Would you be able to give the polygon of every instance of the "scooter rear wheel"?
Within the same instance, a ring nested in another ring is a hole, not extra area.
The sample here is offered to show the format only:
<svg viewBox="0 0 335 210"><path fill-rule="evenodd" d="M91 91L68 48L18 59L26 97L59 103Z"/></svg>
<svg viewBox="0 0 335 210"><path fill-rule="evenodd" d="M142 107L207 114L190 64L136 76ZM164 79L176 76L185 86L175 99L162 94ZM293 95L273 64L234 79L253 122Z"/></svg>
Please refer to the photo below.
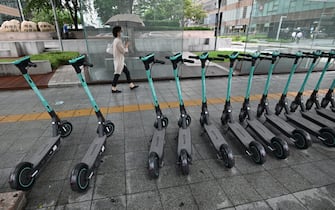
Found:
<svg viewBox="0 0 335 210"><path fill-rule="evenodd" d="M186 150L181 150L180 155L180 160L181 170L183 175L188 175L189 173L189 166L188 155Z"/></svg>
<svg viewBox="0 0 335 210"><path fill-rule="evenodd" d="M333 130L330 128L322 128L320 131L320 136L326 140L322 141L323 143L324 144L329 147L335 147L335 134L334 130Z"/></svg>
<svg viewBox="0 0 335 210"><path fill-rule="evenodd" d="M286 159L289 154L289 150L287 142L279 138L276 137L271 140L271 145L274 149L274 151L273 152L276 157L280 159Z"/></svg>
<svg viewBox="0 0 335 210"><path fill-rule="evenodd" d="M306 132L302 130L294 130L293 133L292 137L295 141L294 143L297 148L300 149L306 149L311 146L312 142L310 135Z"/></svg>
<svg viewBox="0 0 335 210"><path fill-rule="evenodd" d="M33 172L33 164L28 162L21 162L15 167L14 171L10 174L9 181L10 187L13 189L27 191L31 189L35 181L35 178L31 176Z"/></svg>
<svg viewBox="0 0 335 210"><path fill-rule="evenodd" d="M65 120L63 122L62 120L59 128L59 130L62 138L68 137L72 132L73 128L73 127L71 123Z"/></svg>
<svg viewBox="0 0 335 210"><path fill-rule="evenodd" d="M153 152L149 155L148 162L148 166L149 176L152 178L158 178L159 176L159 158L157 154Z"/></svg>
<svg viewBox="0 0 335 210"><path fill-rule="evenodd" d="M84 163L78 163L74 168L71 173L70 180L71 189L74 191L79 192L84 192L88 189L90 180L89 181L88 174L88 165Z"/></svg>
<svg viewBox="0 0 335 210"><path fill-rule="evenodd" d="M264 163L266 159L265 160L266 153L264 147L259 143L254 141L250 143L249 148L250 152L252 153L251 157L255 163L259 164L263 164Z"/></svg>
<svg viewBox="0 0 335 210"><path fill-rule="evenodd" d="M104 127L104 131L107 137L110 137L113 133L115 129L115 126L111 121L107 120Z"/></svg>
<svg viewBox="0 0 335 210"><path fill-rule="evenodd" d="M233 155L232 151L228 145L226 144L222 144L220 148L220 155L223 161L226 168L232 168L235 164L234 156Z"/></svg>

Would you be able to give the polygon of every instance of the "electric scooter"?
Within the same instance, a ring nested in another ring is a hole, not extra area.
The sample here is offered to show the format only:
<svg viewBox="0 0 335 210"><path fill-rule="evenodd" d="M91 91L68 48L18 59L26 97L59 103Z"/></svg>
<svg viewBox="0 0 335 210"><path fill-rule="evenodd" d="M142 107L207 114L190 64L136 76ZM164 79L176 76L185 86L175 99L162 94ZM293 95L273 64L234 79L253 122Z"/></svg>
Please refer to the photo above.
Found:
<svg viewBox="0 0 335 210"><path fill-rule="evenodd" d="M241 60L238 58L239 52L234 52L230 55L217 55L220 57L229 58L230 60L229 74L228 77L227 95L223 112L221 118L221 123L228 126L227 132L230 131L237 139L243 147L246 154L251 157L254 162L258 164L262 164L265 162L266 154L264 147L251 136L242 125L234 121L232 114L232 108L230 99L231 89L231 85L232 77L234 69L234 64L236 60Z"/></svg>
<svg viewBox="0 0 335 210"><path fill-rule="evenodd" d="M257 108L257 117L260 118L264 112L264 116L267 122L278 130L290 139L295 145L299 149L306 149L311 146L311 136L305 131L300 129L296 129L284 120L276 115L270 111L269 104L267 97L273 71L276 65L277 58L284 57L292 57L285 55L281 54L277 51L275 51L271 54L261 53L267 55L271 55L271 64L269 69L267 78L263 94L259 104Z"/></svg>
<svg viewBox="0 0 335 210"><path fill-rule="evenodd" d="M31 189L36 179L46 164L60 147L61 139L66 137L70 135L73 128L71 123L65 120L61 120L53 109L47 101L43 96L28 73L28 68L37 66L36 64L31 62L29 55L23 58L15 61L13 63L21 72L23 76L29 85L38 97L50 116L52 121L52 137L48 141L44 141L40 147L29 160L17 164L13 171L11 173L9 177L9 184L12 189L27 191Z"/></svg>
<svg viewBox="0 0 335 210"><path fill-rule="evenodd" d="M257 52L250 55L246 54L245 56L251 58L251 66L246 93L242 107L240 111L239 118L240 123L246 122L248 128L250 128L257 136L261 141L264 147L274 154L276 158L282 159L286 159L289 154L289 150L288 145L286 141L278 137L274 134L264 125L259 121L253 117L251 113L250 102L250 93L255 67L256 61L259 59L268 59L265 57L260 57L260 53Z"/></svg>
<svg viewBox="0 0 335 210"><path fill-rule="evenodd" d="M208 137L210 141L215 148L217 152L217 157L221 160L223 160L225 167L230 168L234 166L235 162L232 151L227 142L218 129L215 125L210 122L209 113L207 106L206 87L206 63L207 61L216 60L224 60L224 58L209 58L209 54L210 53L206 52L198 56L189 56L189 58L195 59L199 59L201 62L201 70L202 92L202 105L201 110L200 123Z"/></svg>
<svg viewBox="0 0 335 210"><path fill-rule="evenodd" d="M173 72L176 84L179 102L180 113L180 117L178 121L179 130L178 135L178 145L177 150L178 164L180 164L182 173L185 175L189 175L189 164L191 164L192 159L191 130L190 132L191 117L187 113L184 105L179 77L178 63L183 62L181 63L188 62L193 63L194 61L182 58L182 53L178 53L174 55L165 57L171 61L173 68Z"/></svg>
<svg viewBox="0 0 335 210"><path fill-rule="evenodd" d="M288 107L288 103L287 101L285 91L283 93L280 100L276 106L276 114L278 115L285 108L285 115L287 120L302 128L311 134L315 136L320 140L327 146L331 146L335 145L335 134L334 130L328 127L322 127L306 119L301 115L293 113L300 106L302 114L305 110L305 107L302 96L304 89L304 87L315 65L317 60L321 54L321 51L317 50L317 51L313 52L313 59L308 71L305 77L301 87L290 107ZM289 80L294 73L294 72L290 72Z"/></svg>
<svg viewBox="0 0 335 210"><path fill-rule="evenodd" d="M152 66L156 63L164 64L166 62L155 59L154 52L143 57L139 57L144 64L148 81L152 96L156 114L156 120L154 123L155 130L151 140L151 144L149 152L148 162L148 166L149 176L153 178L159 178L159 168L162 167L163 163L164 150L166 129L168 125L168 117L164 116L160 108L152 78L151 73Z"/></svg>
<svg viewBox="0 0 335 210"><path fill-rule="evenodd" d="M86 62L86 58L85 54L68 61L73 67L76 73L78 78L88 97L98 119L97 136L92 142L86 153L82 159L80 163L76 164L71 172L70 179L71 190L79 192L84 192L88 189L90 181L94 174L95 169L99 166L102 154L105 150L106 141L107 137L110 137L113 133L115 128L114 124L110 121L105 119L90 91L86 82L81 73L81 66L87 66L92 67L93 65Z"/></svg>
<svg viewBox="0 0 335 210"><path fill-rule="evenodd" d="M334 113L335 111L335 101L333 93L334 92L335 84L335 79L334 79L329 89L328 90L328 91L324 97L321 102L321 106L322 108L326 108L330 102L330 108Z"/></svg>

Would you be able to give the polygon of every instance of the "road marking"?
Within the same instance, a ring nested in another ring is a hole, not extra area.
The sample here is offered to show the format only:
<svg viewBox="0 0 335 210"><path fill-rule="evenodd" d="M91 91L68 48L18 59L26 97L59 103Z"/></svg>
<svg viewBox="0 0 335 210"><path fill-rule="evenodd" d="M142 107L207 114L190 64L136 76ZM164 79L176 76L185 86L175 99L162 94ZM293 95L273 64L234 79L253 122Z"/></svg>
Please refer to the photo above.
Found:
<svg viewBox="0 0 335 210"><path fill-rule="evenodd" d="M17 114L4 116L0 116L0 123L18 122L25 121L43 120L50 119L49 113L45 112L35 113ZM102 113L107 114L127 112L135 112L140 111L153 110L154 108L153 104L131 104L129 105L119 106L101 107L100 109ZM86 108L84 109L74 110L56 111L60 118L65 118L78 117L91 116L95 114L92 108ZM179 101L172 101L170 102L164 102L159 105L161 109L175 108L179 107ZM190 100L185 100L184 102L185 106L201 106L202 103L202 99L192 99ZM208 98L207 100L209 105L221 104L225 104L225 98ZM244 101L244 96L231 96L231 102L238 102L240 103ZM263 94L250 95L250 101L259 101ZM268 99L279 99L282 93L274 93L272 94L268 94ZM287 96L291 97L295 97L298 92L288 92ZM319 93L323 94L327 93L328 89L319 90ZM309 95L313 92L310 90L304 92L304 95Z"/></svg>

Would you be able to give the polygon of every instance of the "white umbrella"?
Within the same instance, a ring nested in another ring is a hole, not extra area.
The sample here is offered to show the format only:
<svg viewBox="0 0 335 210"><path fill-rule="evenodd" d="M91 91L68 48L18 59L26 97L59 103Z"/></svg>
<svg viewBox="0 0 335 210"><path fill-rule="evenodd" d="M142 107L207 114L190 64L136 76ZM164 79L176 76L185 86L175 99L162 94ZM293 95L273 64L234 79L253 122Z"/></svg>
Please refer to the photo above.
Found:
<svg viewBox="0 0 335 210"><path fill-rule="evenodd" d="M143 27L145 26L143 22L138 15L134 14L117 14L119 15L112 16L105 24L107 25L116 26L116 25L128 27L132 28L139 27Z"/></svg>

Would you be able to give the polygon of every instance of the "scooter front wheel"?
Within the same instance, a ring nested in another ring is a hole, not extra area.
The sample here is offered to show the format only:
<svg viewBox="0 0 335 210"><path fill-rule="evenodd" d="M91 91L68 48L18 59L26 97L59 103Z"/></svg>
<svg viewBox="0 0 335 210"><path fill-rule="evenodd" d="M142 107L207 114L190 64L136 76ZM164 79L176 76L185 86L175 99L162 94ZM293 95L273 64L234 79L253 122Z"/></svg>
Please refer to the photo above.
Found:
<svg viewBox="0 0 335 210"><path fill-rule="evenodd" d="M325 127L327 128L323 128L320 130L320 134L323 139L325 140L323 141L322 141L326 146L331 147L335 147L335 133L333 129Z"/></svg>
<svg viewBox="0 0 335 210"><path fill-rule="evenodd" d="M188 175L189 173L189 164L188 155L186 150L181 150L180 155L180 160L181 170L183 175Z"/></svg>
<svg viewBox="0 0 335 210"><path fill-rule="evenodd" d="M35 179L36 178L32 177L33 169L33 164L28 162L21 162L15 167L14 171L10 174L9 181L10 187L13 189L27 191L31 189L35 181Z"/></svg>
<svg viewBox="0 0 335 210"><path fill-rule="evenodd" d="M309 99L306 101L306 105L305 105L307 110L310 110L312 107L314 103L311 99Z"/></svg>
<svg viewBox="0 0 335 210"><path fill-rule="evenodd" d="M115 127L115 126L111 121L107 120L104 127L104 131L107 137L109 137L114 133Z"/></svg>
<svg viewBox="0 0 335 210"><path fill-rule="evenodd" d="M59 130L62 138L68 137L72 132L73 128L73 127L71 123L65 120L63 122L62 120L59 128Z"/></svg>
<svg viewBox="0 0 335 210"><path fill-rule="evenodd" d="M148 163L148 167L149 175L151 178L158 178L159 176L159 158L157 154L153 152L149 155Z"/></svg>
<svg viewBox="0 0 335 210"><path fill-rule="evenodd" d="M292 138L294 139L294 143L297 148L300 149L306 149L311 146L312 142L310 135L306 132L302 130L294 130L293 133Z"/></svg>
<svg viewBox="0 0 335 210"><path fill-rule="evenodd" d="M274 149L274 151L273 152L276 157L280 159L286 159L289 154L289 150L287 142L279 138L276 137L271 140L271 145Z"/></svg>
<svg viewBox="0 0 335 210"><path fill-rule="evenodd" d="M264 147L259 143L254 141L252 142L251 142L249 146L249 150L251 153L251 157L254 162L258 164L262 164L264 163L266 159L265 160L266 153Z"/></svg>
<svg viewBox="0 0 335 210"><path fill-rule="evenodd" d="M228 145L226 144L222 144L220 148L220 155L223 161L226 168L232 168L235 164L234 156L233 155L232 151Z"/></svg>
<svg viewBox="0 0 335 210"><path fill-rule="evenodd" d="M282 112L283 106L281 106L278 102L275 107L275 114L278 115Z"/></svg>
<svg viewBox="0 0 335 210"><path fill-rule="evenodd" d="M257 117L261 117L261 116L263 113L265 108L263 108L265 107L260 104L258 104L257 111Z"/></svg>
<svg viewBox="0 0 335 210"><path fill-rule="evenodd" d="M71 189L74 191L79 192L83 192L87 191L89 184L90 181L88 177L89 175L88 165L84 163L78 163L74 168L71 173L70 180Z"/></svg>
<svg viewBox="0 0 335 210"><path fill-rule="evenodd" d="M326 108L330 101L326 98L323 98L321 102L321 106L322 108Z"/></svg>

